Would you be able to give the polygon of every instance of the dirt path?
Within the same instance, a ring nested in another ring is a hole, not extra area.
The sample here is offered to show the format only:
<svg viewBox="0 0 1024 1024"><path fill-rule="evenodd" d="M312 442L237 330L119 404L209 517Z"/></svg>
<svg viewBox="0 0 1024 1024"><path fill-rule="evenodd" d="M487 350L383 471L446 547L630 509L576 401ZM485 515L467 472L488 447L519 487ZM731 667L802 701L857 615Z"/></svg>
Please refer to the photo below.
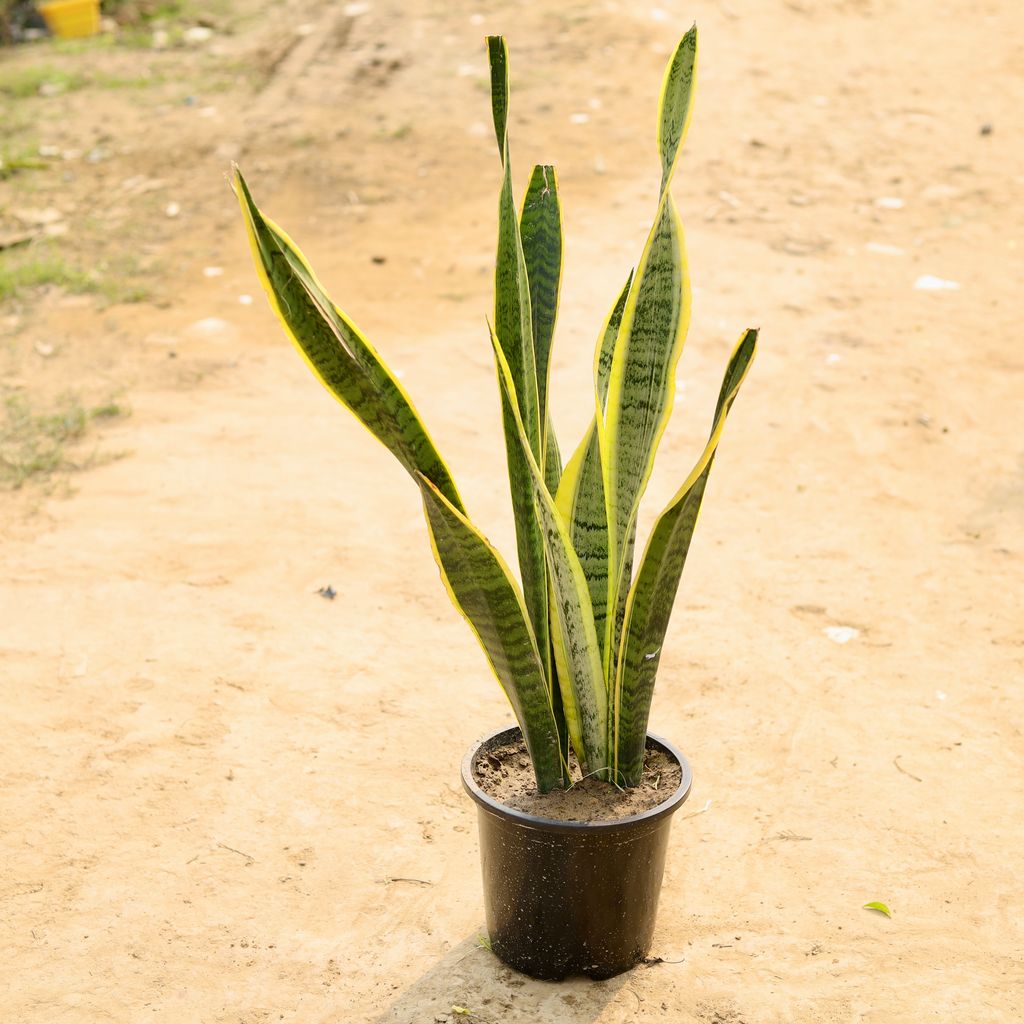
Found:
<svg viewBox="0 0 1024 1024"><path fill-rule="evenodd" d="M279 5L271 23L244 4L215 64L235 60L244 74L209 101L169 106L83 91L66 99L83 136L104 120L103 104L127 104L96 169L75 162L66 218L84 224L83 197L98 181L105 204L132 174L166 183L129 200L104 245L143 253L158 268L160 306L47 295L8 314L8 384L28 392L124 389L133 414L102 429L100 445L129 454L73 478L74 495L48 498L36 487L4 497L0 631L5 737L0 753L0 1009L10 1022L567 1022L673 1021L685 1024L1018 1022L1024 1012L1021 878L1024 477L1020 409L1024 376L1015 300L1023 268L1021 137L1012 129L1024 98L1024 47L1018 18L997 2L722 2L680 6L571 3L498 15L475 5L378 2L354 17L312 4ZM505 971L476 940L482 926L474 816L456 781L462 751L509 715L474 642L439 588L414 493L403 473L313 382L264 309L222 174L240 157L259 199L300 243L340 300L403 376L487 534L511 552L496 393L481 319L489 303L498 163L489 131L482 35L503 30L513 50L513 156L521 182L534 159L556 162L566 206L567 277L554 371L554 413L566 449L585 425L588 369L596 327L642 244L656 192L653 107L666 53L695 16L702 30L702 89L677 188L693 267L695 308L679 403L646 508L657 510L689 468L711 413L719 372L741 328L761 326L763 352L730 422L662 665L652 724L691 755L695 790L675 826L654 952L667 961L606 983L538 984ZM925 275L958 283L956 290L914 288ZM870 899L890 904L892 921L860 909ZM210 54L178 54L193 73Z"/></svg>

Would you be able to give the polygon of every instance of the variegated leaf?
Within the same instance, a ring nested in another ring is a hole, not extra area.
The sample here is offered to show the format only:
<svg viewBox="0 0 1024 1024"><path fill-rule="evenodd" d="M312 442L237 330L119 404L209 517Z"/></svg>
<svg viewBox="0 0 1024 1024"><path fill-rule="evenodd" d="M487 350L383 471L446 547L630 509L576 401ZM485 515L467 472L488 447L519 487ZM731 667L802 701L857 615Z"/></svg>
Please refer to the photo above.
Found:
<svg viewBox="0 0 1024 1024"><path fill-rule="evenodd" d="M586 578L570 539L568 529L546 487L542 471L529 451L522 421L516 417L517 437L530 470L535 503L542 526L551 588L553 592L552 641L567 728L584 772L600 772L608 766L608 697L603 677ZM509 408L515 408L514 384L511 373L492 330L492 342L498 367L498 382Z"/></svg>
<svg viewBox="0 0 1024 1024"><path fill-rule="evenodd" d="M259 211L240 172L236 169L235 188L242 210L256 267L272 306L293 343L322 384L358 418L360 422L392 452L411 475L421 474L434 483L458 510L464 508L448 467L437 451L408 395L352 321L332 303L299 250L283 231Z"/></svg>
<svg viewBox="0 0 1024 1024"><path fill-rule="evenodd" d="M503 167L503 177L499 201L499 220L495 280L495 307L494 330L512 374L518 406L515 411L523 423L532 456L539 463L543 457L542 436L529 281L513 194L507 129L508 113L508 51L503 37L487 37L491 79L491 97L495 131ZM549 635L546 566L540 527L535 510L528 471L519 448L512 411L503 401L503 421L510 486L523 591L531 621L550 681Z"/></svg>
<svg viewBox="0 0 1024 1024"><path fill-rule="evenodd" d="M630 585L631 567L629 557L639 503L653 467L656 450L671 413L675 388L675 373L690 316L690 290L682 226L669 189L689 121L692 104L697 43L695 26L682 38L665 73L659 109L658 138L663 174L657 213L628 296L612 359L604 419L597 418L609 532L609 579L606 628L606 649L612 654L617 648L614 637L622 593Z"/></svg>
<svg viewBox="0 0 1024 1024"><path fill-rule="evenodd" d="M524 201L520 219L520 230L531 300L532 330L538 391L539 419L543 429L542 442L545 470L549 465L547 456L549 444L558 445L551 438L553 433L548 406L551 351L558 306L563 259L561 211L556 170L552 165L539 165L534 167Z"/></svg>
<svg viewBox="0 0 1024 1024"><path fill-rule="evenodd" d="M580 559L587 581L595 618L595 627L604 665L605 634L608 570L608 537L603 479L596 422L596 418L590 425L583 439L563 473L557 492L556 503L569 527L572 544ZM632 272L600 331L595 357L595 379L598 410L603 413L612 353L632 279Z"/></svg>
<svg viewBox="0 0 1024 1024"><path fill-rule="evenodd" d="M626 604L622 649L619 657L614 700L616 779L628 787L640 783L651 699L666 631L708 478L728 413L756 353L757 330L749 330L742 336L731 357L721 387L709 441L686 481L659 517L645 549Z"/></svg>
<svg viewBox="0 0 1024 1024"><path fill-rule="evenodd" d="M538 789L543 793L563 783L563 764L556 721L549 698L548 685L537 647L528 623L525 605L508 567L498 553L463 514L427 479L421 476L424 510L428 521L433 551L444 583L453 602L476 635L494 672L510 701L524 737L534 767Z"/></svg>
<svg viewBox="0 0 1024 1024"><path fill-rule="evenodd" d="M553 495L557 493L563 470L560 451L556 436L553 429L548 429L547 442L545 449L544 469L545 481L549 492Z"/></svg>

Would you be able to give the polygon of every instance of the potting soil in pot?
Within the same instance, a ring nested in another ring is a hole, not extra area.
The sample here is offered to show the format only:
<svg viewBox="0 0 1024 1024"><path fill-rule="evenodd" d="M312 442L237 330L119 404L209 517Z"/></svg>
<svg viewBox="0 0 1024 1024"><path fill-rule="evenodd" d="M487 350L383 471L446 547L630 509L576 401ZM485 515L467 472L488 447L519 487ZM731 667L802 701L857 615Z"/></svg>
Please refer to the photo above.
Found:
<svg viewBox="0 0 1024 1024"><path fill-rule="evenodd" d="M521 740L492 748L478 758L474 770L476 782L487 795L507 806L531 815L565 821L593 822L617 820L642 813L659 805L674 793L681 780L680 766L664 752L649 747L645 756L644 772L639 786L621 790L595 778L580 779L580 768L571 754L570 762L573 778L579 780L570 789L538 794L533 772L524 744Z"/></svg>

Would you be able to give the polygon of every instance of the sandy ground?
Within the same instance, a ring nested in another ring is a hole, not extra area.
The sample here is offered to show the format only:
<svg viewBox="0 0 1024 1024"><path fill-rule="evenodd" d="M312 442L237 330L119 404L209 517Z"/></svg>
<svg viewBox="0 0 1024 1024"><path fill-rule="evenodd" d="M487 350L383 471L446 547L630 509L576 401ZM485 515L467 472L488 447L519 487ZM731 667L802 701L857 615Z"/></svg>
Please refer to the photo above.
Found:
<svg viewBox="0 0 1024 1024"><path fill-rule="evenodd" d="M895 0L539 5L377 2L354 18L335 5L248 5L214 50L153 56L173 79L147 98L80 91L59 101L69 121L43 126L87 146L103 133L110 158L77 164L57 204L107 218L95 244L152 258L160 301L130 307L47 293L7 314L6 383L29 392L122 388L134 412L95 435L101 448L128 454L73 477L70 497L31 486L3 497L0 650L4 727L0 758L0 1019L12 1022L590 1022L671 1021L685 1024L1015 1022L1024 1018L1022 903L1024 466L1019 291L1023 267L1019 114L1024 97L1024 25L1010 3ZM239 158L259 199L297 238L337 296L404 377L486 532L512 551L496 392L482 317L488 307L499 167L488 120L483 34L505 31L513 59L513 156L520 185L534 160L558 164L568 232L566 279L554 370L554 416L566 449L586 424L591 346L607 307L641 248L658 184L653 113L664 58L694 17L702 30L701 92L676 191L687 227L696 301L679 402L646 506L657 510L688 470L710 416L720 371L741 328L762 327L762 353L728 426L662 664L652 723L692 757L695 791L675 822L654 952L667 961L607 982L536 983L507 971L476 941L483 925L473 809L458 787L458 762L473 740L510 717L478 649L437 583L414 490L392 459L322 392L280 335L259 294L223 172ZM167 90L229 57L262 74L188 106ZM914 290L922 274L958 282L959 290ZM890 904L891 921L860 908L869 899ZM131 61L116 50L62 60ZM135 175L161 182L149 192L122 186ZM858 633L841 645L825 631L846 625Z"/></svg>

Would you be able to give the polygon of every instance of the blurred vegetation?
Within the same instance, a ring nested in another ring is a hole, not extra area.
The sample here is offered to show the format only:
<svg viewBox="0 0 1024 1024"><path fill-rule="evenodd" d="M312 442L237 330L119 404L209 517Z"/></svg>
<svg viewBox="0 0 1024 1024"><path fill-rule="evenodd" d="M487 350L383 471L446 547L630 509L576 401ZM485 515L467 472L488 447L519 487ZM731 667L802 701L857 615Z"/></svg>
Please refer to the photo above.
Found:
<svg viewBox="0 0 1024 1024"><path fill-rule="evenodd" d="M107 305L148 301L153 296L149 285L153 275L130 257L121 256L115 261L99 261L88 271L55 250L55 244L44 242L13 248L0 252L0 303L20 298L35 290L49 286L71 293L96 295Z"/></svg>
<svg viewBox="0 0 1024 1024"><path fill-rule="evenodd" d="M84 73L45 65L36 65L27 67L0 68L0 97L19 99L42 94L56 95L92 86L107 89L129 89L144 88L160 84L166 80L161 76L147 73L125 76L99 72Z"/></svg>
<svg viewBox="0 0 1024 1024"><path fill-rule="evenodd" d="M116 458L117 454L100 454L96 450L85 452L82 444L92 424L128 415L129 409L113 400L89 407L77 395L67 394L49 411L37 412L21 395L7 395L3 405L3 419L0 423L0 489L15 490L31 480L44 482L57 473L83 469Z"/></svg>

